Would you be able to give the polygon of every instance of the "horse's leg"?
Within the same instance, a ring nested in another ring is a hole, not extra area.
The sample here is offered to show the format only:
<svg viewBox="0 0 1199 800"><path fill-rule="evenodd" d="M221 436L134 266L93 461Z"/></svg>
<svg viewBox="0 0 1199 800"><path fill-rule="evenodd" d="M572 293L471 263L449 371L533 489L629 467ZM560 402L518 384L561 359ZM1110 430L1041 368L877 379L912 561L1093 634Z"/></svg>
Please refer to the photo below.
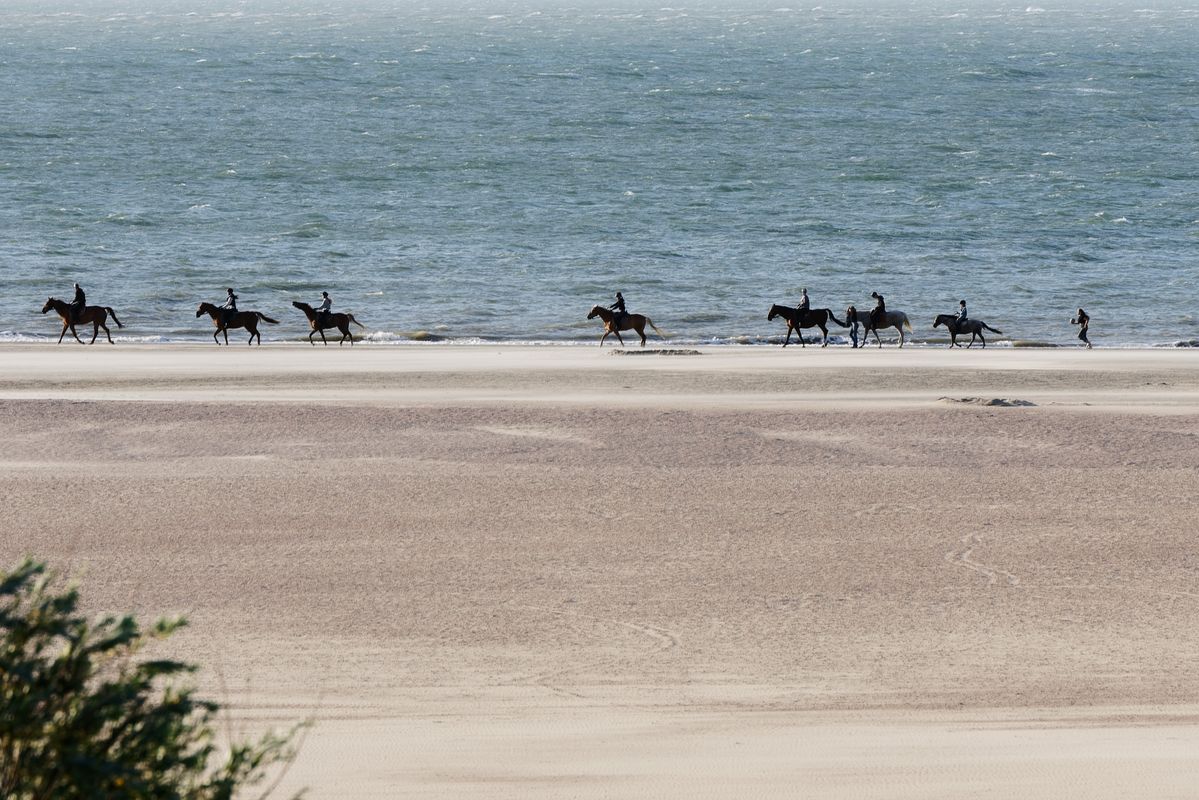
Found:
<svg viewBox="0 0 1199 800"><path fill-rule="evenodd" d="M350 336L350 330L349 332L348 322L343 326L338 326L338 330L342 333L342 337L339 341L339 347L343 344L346 338ZM352 337L350 337L351 345L353 345Z"/></svg>
<svg viewBox="0 0 1199 800"><path fill-rule="evenodd" d="M820 324L819 326L822 331L823 336L822 347L827 347L828 341L828 330L824 324Z"/></svg>
<svg viewBox="0 0 1199 800"><path fill-rule="evenodd" d="M640 337L640 346L644 347L646 343L646 336L644 332L644 324L639 327L635 328L636 332Z"/></svg>
<svg viewBox="0 0 1199 800"><path fill-rule="evenodd" d="M115 344L110 335L110 331L106 325L102 322L98 324L105 330L107 340L111 344Z"/></svg>
<svg viewBox="0 0 1199 800"><path fill-rule="evenodd" d="M315 346L315 341L314 343L313 336L318 332L314 327L310 332L309 337L310 345Z"/></svg>
<svg viewBox="0 0 1199 800"><path fill-rule="evenodd" d="M601 338L599 342L599 346L603 346L604 341L611 332L611 329L605 327L605 331Z"/></svg>
<svg viewBox="0 0 1199 800"><path fill-rule="evenodd" d="M323 332L323 328L318 327L317 332L321 335L322 341L323 342L326 347L327 345L327 340Z"/></svg>
<svg viewBox="0 0 1199 800"><path fill-rule="evenodd" d="M789 323L788 323L786 336L783 345L784 349L788 344L793 328L793 326Z"/></svg>
<svg viewBox="0 0 1199 800"><path fill-rule="evenodd" d="M248 343L247 341L248 346L253 345L254 341L257 331L256 324L250 323L245 326L249 334Z"/></svg>
<svg viewBox="0 0 1199 800"><path fill-rule="evenodd" d="M62 344L61 343L68 329L68 324L64 321L63 325L59 340L58 339L58 344Z"/></svg>
<svg viewBox="0 0 1199 800"><path fill-rule="evenodd" d="M614 332L618 339L622 347L626 346L625 345L622 338L619 330L615 330Z"/></svg>
<svg viewBox="0 0 1199 800"><path fill-rule="evenodd" d="M93 344L98 336L100 326L98 322L93 322L93 336L89 343L89 344Z"/></svg>
<svg viewBox="0 0 1199 800"><path fill-rule="evenodd" d="M899 334L899 348L903 348L905 341L905 337L903 328L901 323L895 326Z"/></svg>

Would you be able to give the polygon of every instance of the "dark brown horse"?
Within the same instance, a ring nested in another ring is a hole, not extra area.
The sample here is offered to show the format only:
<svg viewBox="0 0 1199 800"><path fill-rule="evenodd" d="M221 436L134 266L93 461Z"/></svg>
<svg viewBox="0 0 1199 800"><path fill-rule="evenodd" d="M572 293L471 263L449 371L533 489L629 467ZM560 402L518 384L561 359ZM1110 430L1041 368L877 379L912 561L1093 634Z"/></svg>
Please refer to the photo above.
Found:
<svg viewBox="0 0 1199 800"><path fill-rule="evenodd" d="M85 306L76 320L71 321L71 303L50 296L44 305L41 313L46 314L52 309L61 317L63 326L58 343L62 341L68 329L72 332L73 336L82 344L75 327L78 324L93 324L93 336L89 344L94 344L97 337L99 329L103 328L109 342L114 344L106 323L107 319L110 315L119 328L123 327L112 308L99 306Z"/></svg>
<svg viewBox="0 0 1199 800"><path fill-rule="evenodd" d="M615 334L623 347L624 345L623 339L620 335L620 331L627 330L634 330L640 337L642 348L646 342L646 336L644 330L647 324L659 335L665 338L664 334L659 330L649 318L641 314L624 313L617 323L615 311L596 304L591 310L587 317L588 321L598 316L604 321L605 331L599 342L601 347L608 335Z"/></svg>
<svg viewBox="0 0 1199 800"><path fill-rule="evenodd" d="M960 347L956 340L958 335L971 334L972 338L967 348L972 346L976 338L982 342L981 346L985 348L986 344L985 339L982 333L984 329L999 335L1003 335L1001 331L990 327L983 322L969 317L963 322L959 322L955 314L940 314L935 319L933 327L936 328L944 324L951 335L950 347L956 346Z"/></svg>
<svg viewBox="0 0 1199 800"><path fill-rule="evenodd" d="M783 317L787 323L787 336L782 346L787 346L792 332L796 332L802 346L806 347L802 334L802 328L819 327L823 335L822 347L827 346L828 335L827 324L830 320L843 327L849 327L846 323L842 322L836 318L831 310L826 308L818 309L810 309L804 316L795 308L790 306L774 304L769 311L767 319L771 321L777 316Z"/></svg>
<svg viewBox="0 0 1199 800"><path fill-rule="evenodd" d="M247 344L252 345L256 337L261 345L261 336L258 330L258 324L260 320L270 324L278 324L278 321L268 317L260 312L254 311L240 311L230 315L226 315L226 310L220 308L209 302L201 302L196 312L197 319L205 313L210 316L216 329L213 334L214 342L220 344L218 336L223 333L226 346L228 343L228 328L245 328L250 334Z"/></svg>
<svg viewBox="0 0 1199 800"><path fill-rule="evenodd" d="M348 338L353 347L354 341L348 324L352 323L366 329L352 314L344 313L330 313L322 316L307 303L293 301L292 305L304 313L312 330L308 337L311 344L316 345L312 337L319 333L323 341L327 346L328 342L322 330L329 328L335 328L343 334L339 342L339 347Z"/></svg>

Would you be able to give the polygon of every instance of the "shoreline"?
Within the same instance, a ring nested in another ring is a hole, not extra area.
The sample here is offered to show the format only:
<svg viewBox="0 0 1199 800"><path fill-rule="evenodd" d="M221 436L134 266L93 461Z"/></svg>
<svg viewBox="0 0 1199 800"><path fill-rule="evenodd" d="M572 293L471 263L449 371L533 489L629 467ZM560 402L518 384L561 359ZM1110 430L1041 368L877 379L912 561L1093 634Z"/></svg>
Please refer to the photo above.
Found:
<svg viewBox="0 0 1199 800"><path fill-rule="evenodd" d="M1042 407L1181 413L1199 410L1199 360L1188 350L989 349L985 350L797 348L722 345L671 350L502 345L467 345L400 348L329 348L295 344L225 349L198 345L144 345L133 348L54 348L37 345L0 345L0 398L304 403L360 405L530 404L702 408L914 408L939 403L1030 404Z"/></svg>

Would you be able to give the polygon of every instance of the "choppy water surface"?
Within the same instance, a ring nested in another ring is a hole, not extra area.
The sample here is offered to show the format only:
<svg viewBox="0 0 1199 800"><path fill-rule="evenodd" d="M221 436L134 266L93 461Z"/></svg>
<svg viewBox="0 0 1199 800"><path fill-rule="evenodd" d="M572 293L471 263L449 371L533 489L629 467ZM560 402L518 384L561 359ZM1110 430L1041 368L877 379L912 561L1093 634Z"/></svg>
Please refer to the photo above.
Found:
<svg viewBox="0 0 1199 800"><path fill-rule="evenodd" d="M211 330L193 316L197 302L236 287L243 305L285 320L265 338L294 339L305 332L291 299L314 302L323 288L366 323L378 341L409 341L419 331L452 340L592 342L599 334L585 312L617 289L680 342L756 342L783 332L764 318L771 302L794 302L805 285L817 306L869 308L872 289L911 315L919 337L932 337L931 318L967 297L973 314L1017 339L1069 343L1071 311L1087 306L1098 342L1117 345L1164 344L1199 338L1195 308L1199 227L1199 11L1168 6L1040 7L990 5L793 8L768 2L720 10L707 6L500 4L410 10L328 5L153 2L134 14L115 2L9 5L0 11L0 65L7 112L0 118L1 340L57 334L56 323L38 313L48 294L69 296L72 280L85 284L91 301L116 307L134 339L203 339Z"/></svg>

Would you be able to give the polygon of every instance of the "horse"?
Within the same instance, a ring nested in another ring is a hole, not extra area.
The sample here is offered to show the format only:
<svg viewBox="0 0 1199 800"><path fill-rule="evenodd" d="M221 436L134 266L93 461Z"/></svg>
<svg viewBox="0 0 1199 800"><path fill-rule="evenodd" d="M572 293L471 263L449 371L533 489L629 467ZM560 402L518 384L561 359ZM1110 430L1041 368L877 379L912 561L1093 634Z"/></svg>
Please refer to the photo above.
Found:
<svg viewBox="0 0 1199 800"><path fill-rule="evenodd" d="M773 304L766 319L771 322L776 316L781 316L787 321L787 334L782 347L786 347L793 331L797 333L801 346L806 347L802 334L802 328L819 327L823 333L822 347L827 347L828 339L827 321L831 320L842 327L849 326L837 319L829 308L811 309L804 316L795 308L787 305Z"/></svg>
<svg viewBox="0 0 1199 800"><path fill-rule="evenodd" d="M71 322L71 303L53 297L49 297L43 307L41 313L46 314L52 309L61 317L63 326L58 343L61 343L69 328L76 340L83 344L76 331L75 326L80 323L93 325L93 336L89 344L94 344L100 328L104 329L109 343L114 344L106 323L108 316L112 317L118 328L124 328L111 307L103 306L85 306L75 320Z"/></svg>
<svg viewBox="0 0 1199 800"><path fill-rule="evenodd" d="M902 348L905 342L904 325L910 333L912 329L908 316L904 312L896 310L889 310L880 313L882 318L878 327L883 328L895 327L899 333L899 347ZM863 325L863 347L869 333L873 330L880 349L882 345L877 331L872 325L870 313L858 311L857 316L858 322Z"/></svg>
<svg viewBox="0 0 1199 800"><path fill-rule="evenodd" d="M344 313L331 313L323 315L323 319L309 304L297 301L293 301L292 305L304 313L312 330L309 335L310 344L315 345L312 337L319 333L325 345L329 344L322 330L329 328L337 328L343 335L339 341L339 347L348 338L353 347L354 342L349 326L351 322L361 328L366 329L352 314Z"/></svg>
<svg viewBox="0 0 1199 800"><path fill-rule="evenodd" d="M257 327L259 320L272 324L278 324L277 320L268 317L260 312L254 311L237 312L227 319L224 310L208 302L200 302L196 312L197 319L205 313L210 316L216 329L213 334L214 342L219 345L218 335L224 334L225 345L228 345L228 328L246 328L250 334L247 344L252 345L256 337L261 346L261 337Z"/></svg>
<svg viewBox="0 0 1199 800"><path fill-rule="evenodd" d="M599 342L601 348L608 335L615 334L623 347L624 345L623 339L620 335L621 330L634 330L640 337L642 348L646 342L645 326L648 324L659 336L666 337L647 316L640 314L624 313L618 324L615 323L615 311L596 304L591 310L587 317L588 321L598 316L604 321L605 331Z"/></svg>
<svg viewBox="0 0 1199 800"><path fill-rule="evenodd" d="M1001 331L990 327L984 322L972 318L968 318L960 324L955 314L941 314L936 317L933 325L934 329L944 324L951 335L950 347L961 346L956 341L958 335L963 335L968 332L972 335L971 342L967 345L967 349L972 346L976 338L981 342L984 349L986 345L985 339L982 333L984 329L999 335L1003 335Z"/></svg>

